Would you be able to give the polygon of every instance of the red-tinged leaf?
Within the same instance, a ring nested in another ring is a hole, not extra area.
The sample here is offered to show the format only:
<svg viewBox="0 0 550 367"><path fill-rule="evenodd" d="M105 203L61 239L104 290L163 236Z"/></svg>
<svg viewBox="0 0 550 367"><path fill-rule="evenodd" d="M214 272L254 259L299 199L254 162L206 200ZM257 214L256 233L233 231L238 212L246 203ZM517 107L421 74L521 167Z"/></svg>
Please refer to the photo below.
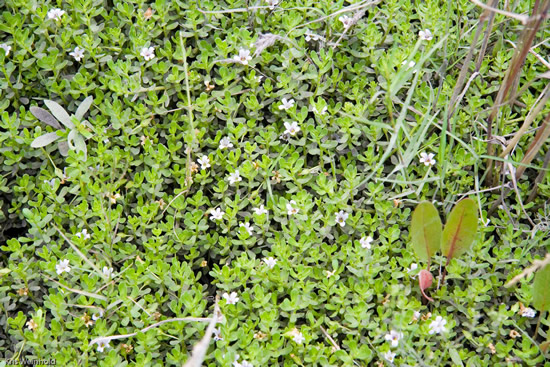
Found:
<svg viewBox="0 0 550 367"><path fill-rule="evenodd" d="M431 273L427 270L423 269L418 273L419 286L422 294L428 301L432 301L433 303L433 299L426 295L424 291L432 285L433 281L433 277Z"/></svg>
<svg viewBox="0 0 550 367"><path fill-rule="evenodd" d="M411 244L419 259L428 263L429 264L431 256L440 248L441 244L442 224L437 210L433 204L427 201L425 201L418 204L412 216L411 225Z"/></svg>
<svg viewBox="0 0 550 367"><path fill-rule="evenodd" d="M443 231L441 247L443 255L447 257L449 262L453 258L459 256L467 251L472 244L476 236L478 219L477 208L474 200L467 198L457 203L449 215L447 222Z"/></svg>
<svg viewBox="0 0 550 367"><path fill-rule="evenodd" d="M533 304L535 308L541 312L545 311L550 310L550 286L549 288L550 280L550 266L547 265L543 268L538 270L535 275L533 287Z"/></svg>

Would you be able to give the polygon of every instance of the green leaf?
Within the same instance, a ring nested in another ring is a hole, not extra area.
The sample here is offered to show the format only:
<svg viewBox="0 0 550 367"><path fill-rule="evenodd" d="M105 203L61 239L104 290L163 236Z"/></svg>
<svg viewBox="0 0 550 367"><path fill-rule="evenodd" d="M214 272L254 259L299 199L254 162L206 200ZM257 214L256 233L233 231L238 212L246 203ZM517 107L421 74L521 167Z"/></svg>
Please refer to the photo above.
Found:
<svg viewBox="0 0 550 367"><path fill-rule="evenodd" d="M442 225L438 212L434 205L431 202L425 201L418 204L412 216L411 227L411 244L419 259L428 263L429 263L432 255L438 250L441 245Z"/></svg>
<svg viewBox="0 0 550 367"><path fill-rule="evenodd" d="M75 113L75 117L80 121L89 109L92 104L94 100L93 96L88 96L85 100L81 102L76 112Z"/></svg>
<svg viewBox="0 0 550 367"><path fill-rule="evenodd" d="M44 147L45 146L53 142L59 138L59 136L54 132L50 132L52 133L47 133L38 137L31 142L31 147L36 148Z"/></svg>
<svg viewBox="0 0 550 367"><path fill-rule="evenodd" d="M462 367L464 366L462 362L462 360L457 350L452 348L450 349L449 350L449 354L451 358L451 359L456 366Z"/></svg>
<svg viewBox="0 0 550 367"><path fill-rule="evenodd" d="M2 268L4 269L0 269L0 278L10 273L11 271L11 270L7 268Z"/></svg>
<svg viewBox="0 0 550 367"><path fill-rule="evenodd" d="M535 308L541 312L545 311L550 310L550 287L548 286L550 283L550 266L547 265L543 268L538 270L535 275L533 287L533 304Z"/></svg>
<svg viewBox="0 0 550 367"><path fill-rule="evenodd" d="M65 157L68 155L69 147L67 141L62 141L58 143L58 148L61 155Z"/></svg>
<svg viewBox="0 0 550 367"><path fill-rule="evenodd" d="M457 203L449 215L447 222L444 229L441 246L443 254L448 258L448 262L453 258L459 256L467 251L472 244L476 235L478 218L476 205L473 199L467 198Z"/></svg>
<svg viewBox="0 0 550 367"><path fill-rule="evenodd" d="M64 125L68 128L70 129L74 129L75 127L73 123L72 124L71 119L69 115L64 108L57 103L53 101L49 100L44 100L44 102L54 116Z"/></svg>
<svg viewBox="0 0 550 367"><path fill-rule="evenodd" d="M42 108L33 106L34 107L30 107L30 112L39 120L44 123L51 126L56 129L62 129L62 127L59 123L49 112Z"/></svg>

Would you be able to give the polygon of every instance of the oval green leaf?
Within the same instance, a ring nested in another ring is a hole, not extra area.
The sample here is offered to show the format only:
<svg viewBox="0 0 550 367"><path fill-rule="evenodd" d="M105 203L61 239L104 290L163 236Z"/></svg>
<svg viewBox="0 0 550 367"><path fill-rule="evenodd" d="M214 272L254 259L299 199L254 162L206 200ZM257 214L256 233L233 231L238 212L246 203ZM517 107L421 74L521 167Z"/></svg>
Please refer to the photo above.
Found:
<svg viewBox="0 0 550 367"><path fill-rule="evenodd" d="M75 113L75 117L80 121L88 110L92 104L94 99L93 96L88 96L85 100L81 102L76 112Z"/></svg>
<svg viewBox="0 0 550 367"><path fill-rule="evenodd" d="M431 257L439 248L441 244L442 224L437 210L431 202L425 201L418 204L412 216L411 225L411 244L415 252L419 259L428 263L429 263Z"/></svg>
<svg viewBox="0 0 550 367"><path fill-rule="evenodd" d="M453 258L459 256L467 251L474 241L476 235L478 218L476 205L474 200L467 198L457 203L449 215L447 222L443 231L442 241L441 246L443 255L447 257L449 262Z"/></svg>
<svg viewBox="0 0 550 367"><path fill-rule="evenodd" d="M540 269L536 272L534 281L533 290L533 304L535 308L541 312L545 311L550 310L550 287L548 286L550 283L550 266L546 265L544 268Z"/></svg>

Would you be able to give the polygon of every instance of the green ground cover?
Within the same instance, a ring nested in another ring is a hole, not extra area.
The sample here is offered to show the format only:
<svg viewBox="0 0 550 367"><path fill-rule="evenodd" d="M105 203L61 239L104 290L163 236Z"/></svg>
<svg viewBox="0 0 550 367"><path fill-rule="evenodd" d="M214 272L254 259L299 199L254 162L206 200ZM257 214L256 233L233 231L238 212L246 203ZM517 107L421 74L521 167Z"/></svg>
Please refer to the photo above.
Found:
<svg viewBox="0 0 550 367"><path fill-rule="evenodd" d="M503 12L486 11L474 1L348 1L272 0L196 1L0 0L0 367L24 358L55 359L60 366L373 366L479 366L544 365L548 326L544 291L533 291L533 273L509 288L503 285L546 254L550 242L548 152L549 34L544 17L527 16L547 13L549 1L490 2ZM449 248L419 258L411 243L411 216L419 202L431 201L445 226L454 205L470 197L478 221L470 248L448 262ZM418 276L429 269L434 282L421 293ZM515 97L500 94L507 78ZM209 347L199 355L202 337Z"/></svg>

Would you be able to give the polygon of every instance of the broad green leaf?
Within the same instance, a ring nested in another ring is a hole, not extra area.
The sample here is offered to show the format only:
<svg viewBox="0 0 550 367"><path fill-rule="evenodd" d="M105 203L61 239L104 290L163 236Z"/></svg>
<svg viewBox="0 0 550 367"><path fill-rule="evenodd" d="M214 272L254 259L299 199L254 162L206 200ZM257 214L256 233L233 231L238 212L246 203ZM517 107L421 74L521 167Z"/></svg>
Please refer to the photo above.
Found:
<svg viewBox="0 0 550 367"><path fill-rule="evenodd" d="M75 148L77 152L82 151L84 154L84 158L86 161L87 157L87 149L86 144L84 139L81 134L76 134L75 138L74 139Z"/></svg>
<svg viewBox="0 0 550 367"><path fill-rule="evenodd" d="M442 224L437 210L433 204L427 201L425 201L418 204L412 216L411 225L411 244L419 259L429 263L431 256L441 247Z"/></svg>
<svg viewBox="0 0 550 367"><path fill-rule="evenodd" d="M31 142L31 147L36 148L44 147L45 146L53 142L59 138L61 138L54 132L50 132L52 133L47 133L38 137Z"/></svg>
<svg viewBox="0 0 550 367"><path fill-rule="evenodd" d="M444 228L441 246L443 255L447 257L449 262L453 258L459 256L467 251L472 244L476 235L478 218L476 205L474 200L467 198L457 203L449 215L447 222Z"/></svg>
<svg viewBox="0 0 550 367"><path fill-rule="evenodd" d="M70 116L62 106L55 102L50 100L44 100L44 102L54 116L64 125L68 128L70 129L74 129L75 127L71 120Z"/></svg>
<svg viewBox="0 0 550 367"><path fill-rule="evenodd" d="M89 109L91 105L93 102L93 96L88 96L85 100L81 102L76 112L75 113L75 117L80 121Z"/></svg>
<svg viewBox="0 0 550 367"><path fill-rule="evenodd" d="M59 123L49 112L42 108L33 106L34 107L30 107L30 110L33 115L39 120L44 123L51 126L56 129L62 129L62 127Z"/></svg>
<svg viewBox="0 0 550 367"><path fill-rule="evenodd" d="M541 312L545 311L550 310L550 286L549 288L550 280L550 266L546 265L544 268L540 269L536 272L533 287L533 304L535 308Z"/></svg>
<svg viewBox="0 0 550 367"><path fill-rule="evenodd" d="M2 268L4 269L0 269L0 278L10 273L11 271L11 270L7 268Z"/></svg>

